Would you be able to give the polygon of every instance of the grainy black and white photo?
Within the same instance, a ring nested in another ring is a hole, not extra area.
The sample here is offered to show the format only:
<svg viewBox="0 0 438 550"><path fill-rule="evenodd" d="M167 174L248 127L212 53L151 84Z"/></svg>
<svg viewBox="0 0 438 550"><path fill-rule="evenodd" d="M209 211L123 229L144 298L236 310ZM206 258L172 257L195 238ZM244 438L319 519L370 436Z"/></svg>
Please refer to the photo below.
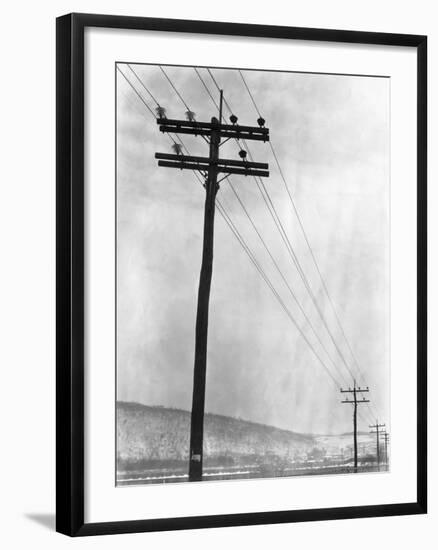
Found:
<svg viewBox="0 0 438 550"><path fill-rule="evenodd" d="M136 62L115 65L116 115L116 476L116 486L339 474L356 475L390 470L390 210L390 131L389 79L382 77L225 68L141 64Z"/></svg>

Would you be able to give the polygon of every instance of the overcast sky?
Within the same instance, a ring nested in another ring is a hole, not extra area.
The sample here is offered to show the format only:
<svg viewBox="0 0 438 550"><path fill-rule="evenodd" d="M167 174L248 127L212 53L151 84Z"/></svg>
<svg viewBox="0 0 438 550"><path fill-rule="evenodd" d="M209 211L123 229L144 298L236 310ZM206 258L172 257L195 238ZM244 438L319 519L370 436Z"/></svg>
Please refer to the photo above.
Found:
<svg viewBox="0 0 438 550"><path fill-rule="evenodd" d="M389 424L389 79L380 78L243 71L270 133L271 139L338 315L370 390L374 414L363 404L359 429L366 429L377 411L380 420ZM157 167L154 152L171 152L170 143L124 78L117 72L117 365L118 399L191 410L197 294L202 248L204 191L192 172ZM312 302L277 231L253 178L234 176L230 179L338 369L333 366L298 308L226 181L222 183L218 196L300 326L337 381L335 385L264 282L217 211L216 215L213 275L210 305L206 402L206 410L302 432L324 433L349 431L352 427L352 405L341 404L340 384L351 379ZM253 159L270 164L270 176L264 182L338 346L351 369L355 367L327 299L268 144L250 142ZM168 67L164 68L198 120L209 120L218 113L193 68ZM240 123L254 126L258 116L237 70L213 69L213 74ZM185 107L157 66L131 65L171 118L184 118ZM208 146L201 137L182 137L192 154L208 155ZM125 64L120 67L152 109L156 106ZM221 156L238 159L238 147L232 140L221 148ZM212 94L218 99L218 92L206 69L199 70Z"/></svg>

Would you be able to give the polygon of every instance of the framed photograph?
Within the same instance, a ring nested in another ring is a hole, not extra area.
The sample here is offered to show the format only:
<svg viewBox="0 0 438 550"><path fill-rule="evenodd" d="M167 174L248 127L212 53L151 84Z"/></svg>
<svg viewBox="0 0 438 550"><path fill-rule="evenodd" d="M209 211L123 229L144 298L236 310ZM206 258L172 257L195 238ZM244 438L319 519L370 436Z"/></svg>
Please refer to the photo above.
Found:
<svg viewBox="0 0 438 550"><path fill-rule="evenodd" d="M57 531L74 536L426 513L427 496L426 409L426 281L427 40L422 36L69 13L57 19Z"/></svg>

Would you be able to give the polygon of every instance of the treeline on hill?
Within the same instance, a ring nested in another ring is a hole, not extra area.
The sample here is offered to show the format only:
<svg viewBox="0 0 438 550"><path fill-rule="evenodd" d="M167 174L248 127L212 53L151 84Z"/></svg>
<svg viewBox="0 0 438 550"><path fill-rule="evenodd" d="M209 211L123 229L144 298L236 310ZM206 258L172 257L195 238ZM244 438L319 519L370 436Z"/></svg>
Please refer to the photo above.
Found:
<svg viewBox="0 0 438 550"><path fill-rule="evenodd" d="M190 426L190 413L184 410L142 405L137 403L117 402L117 466L119 471L132 471L146 469L172 469L188 463ZM254 461L276 460L284 462L300 459L313 448L315 441L313 437L239 419L213 414L205 414L205 448L204 463L205 467L227 466L243 464L249 460Z"/></svg>

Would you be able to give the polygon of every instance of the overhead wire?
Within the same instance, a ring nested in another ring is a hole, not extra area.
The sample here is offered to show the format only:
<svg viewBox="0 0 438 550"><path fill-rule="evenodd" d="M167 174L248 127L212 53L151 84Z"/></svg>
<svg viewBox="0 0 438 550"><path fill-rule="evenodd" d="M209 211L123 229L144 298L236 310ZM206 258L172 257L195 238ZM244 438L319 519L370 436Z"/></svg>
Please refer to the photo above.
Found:
<svg viewBox="0 0 438 550"><path fill-rule="evenodd" d="M213 96L205 81L201 75L198 69L199 68L193 67L204 88L215 106L218 111L219 111L219 106Z"/></svg>
<svg viewBox="0 0 438 550"><path fill-rule="evenodd" d="M292 322L307 344L320 364L321 364L336 386L339 387L339 382L333 376L329 368L328 368L296 321L272 283L269 279L264 271L239 232L220 202L216 200L219 207L218 209L221 215L238 241L250 258L252 262L273 294L288 317ZM155 114L118 66L118 70L133 90L142 103L153 117L155 120ZM190 151L189 151L182 140L177 136L179 142L190 156ZM143 83L143 87L153 99L158 106L160 105ZM198 182L204 185L198 173L194 172ZM188 109L190 109L178 92L178 95ZM173 143L176 143L175 139L169 135L168 136ZM333 411L329 411L334 421Z"/></svg>
<svg viewBox="0 0 438 550"><path fill-rule="evenodd" d="M350 368L331 331L312 290L308 279L303 269L292 244L291 243L286 231L268 191L261 177L253 176L257 184L259 190L283 241L294 265L298 272L306 289L331 340L343 363L353 380L354 380L354 375ZM245 140L243 140L251 161L253 158L250 149ZM212 78L219 91L220 87L209 68L208 71ZM233 112L229 104L224 97L224 102L231 114Z"/></svg>
<svg viewBox="0 0 438 550"><path fill-rule="evenodd" d="M351 355L355 363L360 377L363 383L365 383L364 375L360 367L344 329L328 289L312 247L305 229L300 215L286 180L273 144L272 140L270 140L269 145L286 191L292 206L301 230L312 259L320 279L324 291L328 299L340 330ZM240 76L258 115L261 117L261 112L258 106L246 80L241 70L239 68L238 72Z"/></svg>
<svg viewBox="0 0 438 550"><path fill-rule="evenodd" d="M269 144L277 167L298 222L315 267L322 285L325 294L328 300L341 333L344 341L349 351L357 370L360 379L364 386L366 382L365 377L345 331L336 308L329 292L324 278L321 271L300 215L286 180L272 141L270 139ZM246 80L240 68L238 71L257 113L261 117L261 112L258 106ZM369 410L372 416L373 412L371 406L367 404ZM377 406L373 403L375 410Z"/></svg>
<svg viewBox="0 0 438 550"><path fill-rule="evenodd" d="M352 378L354 379L354 375L349 368L341 351L337 345L322 313L317 303L300 263L288 238L286 232L273 204L269 194L263 182L261 177L257 178L253 176L258 188L279 232L281 237L284 242L294 264L309 293L330 337L344 364ZM313 332L329 358L339 374L339 370L327 351L321 340L314 329L303 309L297 300L300 309L309 323ZM193 67L200 80L216 108L219 108L213 97L210 90L197 69ZM218 91L222 91L210 68L206 69ZM233 110L223 94L223 101L230 114L233 114ZM242 140L247 150L251 160L253 161L252 155L246 140ZM261 238L260 233L256 230L257 235ZM341 378L346 382L344 377L341 373ZM266 199L262 189L264 189L267 199ZM236 140L240 148L239 139ZM286 283L290 291L290 285ZM265 201L269 201L270 205ZM230 178L228 182L230 185Z"/></svg>
<svg viewBox="0 0 438 550"><path fill-rule="evenodd" d="M297 298L291 287L266 243L239 195L231 182L231 177L227 181L245 214L249 220L258 237L286 286L294 301L297 305L310 327L312 332L318 341L335 369L341 377L345 383L347 383L343 375L330 356L324 344L315 329L312 323L301 304ZM216 108L219 108L209 88L208 88L199 71L194 66L194 69L205 89ZM215 80L211 70L207 69L211 76L217 88L219 89L217 81ZM230 110L230 105L226 103L228 110ZM257 186L259 182L256 180Z"/></svg>
<svg viewBox="0 0 438 550"><path fill-rule="evenodd" d="M295 267L296 268L326 330L328 335L342 362L354 382L355 376L347 362L345 357L335 339L330 329L323 313L317 301L308 279L304 271L281 221L267 189L261 177L253 176L258 188L285 245ZM261 113L249 88L240 70L239 70L247 90L259 117L261 117ZM207 69L216 88L220 91L220 87L211 69ZM225 97L223 96L224 103L230 114L234 112ZM246 140L243 140L246 149L247 149L250 160L253 160L251 152ZM278 163L278 158L273 150L275 157Z"/></svg>
<svg viewBox="0 0 438 550"><path fill-rule="evenodd" d="M347 383L342 373L332 359L325 346L315 329L311 321L290 285L274 257L271 251L252 218L237 191L231 181L229 179L227 182L253 228L266 251L289 292L308 324L312 332L326 354L334 368L342 379L344 383Z"/></svg>
<svg viewBox="0 0 438 550"><path fill-rule="evenodd" d="M186 107L187 111L191 111L190 107L188 105L183 98L177 89L173 82L170 78L167 73L161 65L159 65L159 67L162 72L173 89L177 95Z"/></svg>
<svg viewBox="0 0 438 550"><path fill-rule="evenodd" d="M297 207L280 164L273 142L270 139L269 145L289 199L298 222L314 265L318 274L322 287L331 307L337 324L354 363L361 381L365 386L365 377L360 366L346 333L328 289L327 285L323 276L309 239ZM261 111L256 103L255 98L240 68L238 72L246 89L256 111L260 118L262 116Z"/></svg>
<svg viewBox="0 0 438 550"><path fill-rule="evenodd" d="M325 364L316 350L299 325L270 280L242 236L226 211L218 199L215 199L219 206L219 210L230 228L250 258L265 282L268 286L280 305L305 341L314 355L330 377L336 386L338 387L339 383ZM145 106L146 106L155 120L155 116L153 112L123 72L119 68L119 71L128 83ZM186 149L190 155L190 153L187 148Z"/></svg>
<svg viewBox="0 0 438 550"><path fill-rule="evenodd" d="M137 80L143 88L157 105L157 107L161 107L160 103L158 101L152 93L146 86L143 81L134 70L131 65L128 62L126 65L131 71L134 75Z"/></svg>

